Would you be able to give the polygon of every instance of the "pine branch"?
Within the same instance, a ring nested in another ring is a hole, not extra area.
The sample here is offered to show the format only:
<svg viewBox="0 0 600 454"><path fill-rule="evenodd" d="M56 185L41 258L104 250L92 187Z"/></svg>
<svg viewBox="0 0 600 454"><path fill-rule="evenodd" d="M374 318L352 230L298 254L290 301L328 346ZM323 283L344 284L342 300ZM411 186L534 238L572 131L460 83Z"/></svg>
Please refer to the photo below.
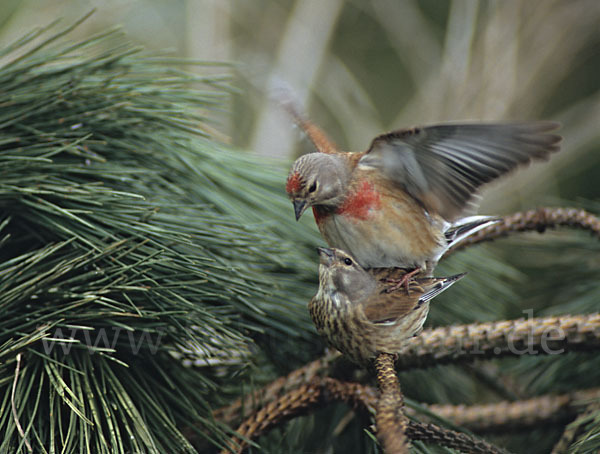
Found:
<svg viewBox="0 0 600 454"><path fill-rule="evenodd" d="M236 422L248 417L252 413L258 410L262 406L269 404L287 392L312 382L315 377L328 374L330 367L334 361L341 357L341 353L334 351L293 371L288 375L280 377L262 388L247 394L237 399L227 406L219 408L213 412L214 418L228 425L232 425Z"/></svg>
<svg viewBox="0 0 600 454"><path fill-rule="evenodd" d="M485 241L491 241L500 238L505 237L517 232L535 231L542 233L547 229L562 226L590 231L593 236L600 239L600 219L590 213L583 210L572 208L555 208L540 208L524 212L519 212L502 217L499 222L486 228L467 238L459 243L447 252L446 256L454 252Z"/></svg>
<svg viewBox="0 0 600 454"><path fill-rule="evenodd" d="M407 430L407 436L414 441L422 441L429 444L433 444L457 450L462 453L475 454L505 454L508 452L483 440L468 435L464 433L451 430L440 427L433 424L426 424L410 421Z"/></svg>
<svg viewBox="0 0 600 454"><path fill-rule="evenodd" d="M462 426L474 432L502 432L533 427L541 424L558 423L570 420L584 407L600 396L600 389L591 389L558 395L546 395L518 401L507 401L478 405L459 405L421 404L427 411L458 426ZM317 371L316 365L324 365L324 358L328 362L338 357L338 355L330 355L293 372L290 376L295 378L289 380L279 379L269 387L270 403L281 397L284 391L293 395L302 393L300 388L304 389L309 385L322 381L332 399L345 402L355 409L362 409L374 415L378 397L376 391L373 387L350 382L343 382L330 378L317 379L317 374L306 374L308 370ZM233 406L229 406L215 412L215 418L228 424L233 421ZM244 418L249 417L253 410L244 405ZM420 412L411 408L407 408L408 415L415 416ZM427 441L425 438L417 438L412 434L409 439ZM407 434L417 426L412 425L407 430ZM305 377L306 381L294 379L301 376ZM266 391L254 394L265 396ZM241 408L240 404L236 402L236 407ZM235 417L241 417L238 412ZM273 406L279 408L278 403ZM447 444L443 446L454 447ZM319 369L322 373L325 369Z"/></svg>
<svg viewBox="0 0 600 454"><path fill-rule="evenodd" d="M452 361L481 359L503 355L550 354L579 349L586 351L597 347L600 334L600 316L592 314L588 315L525 319L446 327L424 330L420 335L410 339L405 348L396 359L396 366L404 370L416 367L427 367ZM339 352L332 352L274 381L265 387L239 399L228 406L215 411L214 417L228 424L245 417L262 405L270 404L285 392L310 383L316 376L331 374L331 367L340 356Z"/></svg>
<svg viewBox="0 0 600 454"><path fill-rule="evenodd" d="M247 419L236 430L237 437L231 440L227 448L221 451L224 454L230 452L241 453L246 445L246 440L250 440L259 436L271 428L281 424L297 414L301 414L305 411L316 407L320 402L320 394L313 391L312 385L302 385L291 393L287 393L275 400L268 403Z"/></svg>
<svg viewBox="0 0 600 454"><path fill-rule="evenodd" d="M405 347L397 357L396 365L402 370L418 367L427 367L439 364L511 355L515 356L533 354L558 354L567 351L582 351L597 350L600 346L600 314L578 315L513 320L444 327L426 330L419 335L408 340Z"/></svg>
<svg viewBox="0 0 600 454"><path fill-rule="evenodd" d="M589 389L566 394L554 395L546 395L512 402L506 401L477 405L446 405L432 404L423 406L430 412L446 420L475 432L505 432L516 429L521 430L540 425L545 425L553 423L562 423L572 420L582 408L586 407L589 401L600 397L600 389Z"/></svg>
<svg viewBox="0 0 600 454"><path fill-rule="evenodd" d="M375 420L376 420L377 435L386 453L391 454L400 454L409 452L409 445L406 435L408 422L406 417L403 412L404 403L397 375L394 366L394 359L393 355L382 353L375 360L375 367L377 374L377 379L380 391L380 396L377 403Z"/></svg>
<svg viewBox="0 0 600 454"><path fill-rule="evenodd" d="M374 414L378 399L377 393L373 388L356 383L342 382L328 377L322 378L315 377L310 383L299 385L296 389L289 391L248 417L236 431L237 436L231 439L227 448L221 452L242 452L248 445L251 440L255 440L275 427L292 418L297 417L338 401L345 402L358 411ZM456 449L462 452L475 454L492 453L504 453L500 449L490 444L466 434L442 428L433 424L424 424L413 421L407 421L406 430L407 437L414 441L420 441ZM190 433L191 441L196 441Z"/></svg>

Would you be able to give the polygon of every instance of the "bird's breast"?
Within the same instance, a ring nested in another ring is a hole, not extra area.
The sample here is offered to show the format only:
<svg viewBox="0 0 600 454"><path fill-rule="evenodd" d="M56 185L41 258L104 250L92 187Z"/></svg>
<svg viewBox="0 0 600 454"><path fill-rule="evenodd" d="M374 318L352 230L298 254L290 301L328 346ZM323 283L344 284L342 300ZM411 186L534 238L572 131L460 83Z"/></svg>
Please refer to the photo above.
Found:
<svg viewBox="0 0 600 454"><path fill-rule="evenodd" d="M314 218L319 229L329 244L333 244L329 241L329 237L336 234L331 232L333 217L342 217L347 221L353 223L368 221L376 216L381 209L382 205L381 196L374 185L368 181L364 180L348 190L348 194L341 204L335 208L331 208L317 205L312 207ZM334 245L334 247L344 247L341 245Z"/></svg>
<svg viewBox="0 0 600 454"><path fill-rule="evenodd" d="M336 211L336 214L345 216L351 219L367 220L376 211L381 209L381 196L372 183L366 180L359 183L354 189L350 191L348 195Z"/></svg>
<svg viewBox="0 0 600 454"><path fill-rule="evenodd" d="M434 254L440 246L442 233L435 223L425 214L424 209L398 188L389 188L369 179L364 179L353 186L353 190L336 210L328 212L314 211L318 227L328 244L351 253L364 268L390 266L409 267L420 266Z"/></svg>

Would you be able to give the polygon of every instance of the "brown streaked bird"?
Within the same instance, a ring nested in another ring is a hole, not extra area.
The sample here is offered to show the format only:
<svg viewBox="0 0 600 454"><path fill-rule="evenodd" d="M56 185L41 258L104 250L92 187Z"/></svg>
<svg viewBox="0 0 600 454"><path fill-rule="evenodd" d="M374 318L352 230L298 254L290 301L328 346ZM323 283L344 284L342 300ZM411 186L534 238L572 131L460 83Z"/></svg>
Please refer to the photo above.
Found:
<svg viewBox="0 0 600 454"><path fill-rule="evenodd" d="M558 151L561 137L550 132L559 126L554 122L506 123L440 124L397 131L377 136L365 152L340 152L321 130L306 120L288 103L287 107L319 152L301 156L294 162L287 180L286 191L293 203L296 220L311 206L319 229L329 246L349 251L364 268L381 267L415 268L415 272L425 269L431 270L451 245L497 221L492 216L465 216L473 208L480 186L532 161L547 160L551 154Z"/></svg>
<svg viewBox="0 0 600 454"><path fill-rule="evenodd" d="M426 277L422 278L411 277L408 282L408 292L398 287L395 282L405 271L397 268L364 270L350 254L338 249L318 248L320 258L318 291L309 304L309 311L319 333L334 347L357 363L366 365L380 353L396 353L400 351L406 340L420 332L428 314L430 300L464 276L464 274L441 278Z"/></svg>

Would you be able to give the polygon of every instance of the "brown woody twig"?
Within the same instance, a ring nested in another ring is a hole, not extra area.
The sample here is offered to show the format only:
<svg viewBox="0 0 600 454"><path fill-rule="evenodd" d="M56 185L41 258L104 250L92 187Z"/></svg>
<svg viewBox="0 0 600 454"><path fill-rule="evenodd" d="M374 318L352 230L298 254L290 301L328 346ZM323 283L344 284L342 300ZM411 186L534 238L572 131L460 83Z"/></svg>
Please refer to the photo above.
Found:
<svg viewBox="0 0 600 454"><path fill-rule="evenodd" d="M216 410L212 413L214 418L229 425L241 420L253 413L261 407L270 403L282 395L287 391L297 389L299 386L306 385L312 381L314 377L321 375L328 375L331 364L341 356L340 352L335 351L326 354L320 358L305 365L293 371L287 375L279 378L262 388L239 398L229 405Z"/></svg>
<svg viewBox="0 0 600 454"><path fill-rule="evenodd" d="M467 434L446 429L440 427L432 424L427 424L410 421L407 428L407 436L414 441L422 441L428 443L435 444L460 451L469 454L501 454L507 452L480 439L475 438Z"/></svg>
<svg viewBox="0 0 600 454"><path fill-rule="evenodd" d="M590 400L600 398L600 387L561 395L545 395L513 402L505 401L481 405L425 405L427 410L444 419L475 432L502 432L513 429L524 429L542 424L548 424L553 422L562 423L572 420L582 408L586 406Z"/></svg>
<svg viewBox="0 0 600 454"><path fill-rule="evenodd" d="M373 414L378 401L377 392L371 387L355 383L342 382L336 379L315 377L309 384L304 384L286 393L253 414L235 431L241 436L231 440L228 448L221 453L241 453L248 445L247 440L253 440L264 434L274 427L294 417L302 415L333 402L341 401L346 403L357 410ZM437 444L471 454L499 454L503 451L488 443L466 434L442 428L433 424L425 424L407 420L406 434L411 440Z"/></svg>
<svg viewBox="0 0 600 454"><path fill-rule="evenodd" d="M465 453L476 454L491 454L504 452L493 445L464 433L454 431L431 424L426 424L408 420L406 428L406 434L409 439L415 441L422 441L426 443L435 444L458 450ZM323 387L329 401L343 401L355 409L365 411L374 414L377 403L377 393L374 388L356 383L343 382L329 378L325 378L317 385Z"/></svg>
<svg viewBox="0 0 600 454"><path fill-rule="evenodd" d="M517 232L536 231L542 234L546 229L560 226L564 226L586 230L590 231L595 237L600 238L600 220L590 213L580 209L570 208L538 208L538 209L515 213L504 217L497 223L482 230L460 242L444 255L447 256L451 253L484 241L488 241L507 236L512 233Z"/></svg>
<svg viewBox="0 0 600 454"><path fill-rule="evenodd" d="M597 349L600 345L600 314L592 314L570 315L469 324L470 325L447 326L426 330L419 335L408 340L404 348L397 357L396 365L402 369L425 367L462 360L472 360L495 356L534 354L558 354L567 351Z"/></svg>
<svg viewBox="0 0 600 454"><path fill-rule="evenodd" d="M537 318L443 327L423 331L420 335L410 339L402 353L396 360L396 364L404 369L415 367L425 367L452 361L456 359L480 359L497 355L539 353L556 353L562 349L569 350L584 350L598 347L600 343L600 316L596 314L585 315ZM214 412L215 419L231 424L244 418L261 406L269 403L278 398L285 392L311 382L316 375L329 375L331 365L341 356L338 352L332 352L300 368L285 376L281 377L265 387L239 399L233 403Z"/></svg>
<svg viewBox="0 0 600 454"><path fill-rule="evenodd" d="M394 359L393 355L385 353L380 353L375 360L375 366L377 373L377 379L381 394L377 404L376 419L377 434L382 446L387 454L404 454L409 452L409 445L406 433L408 421L403 411L404 403L399 382L394 365Z"/></svg>

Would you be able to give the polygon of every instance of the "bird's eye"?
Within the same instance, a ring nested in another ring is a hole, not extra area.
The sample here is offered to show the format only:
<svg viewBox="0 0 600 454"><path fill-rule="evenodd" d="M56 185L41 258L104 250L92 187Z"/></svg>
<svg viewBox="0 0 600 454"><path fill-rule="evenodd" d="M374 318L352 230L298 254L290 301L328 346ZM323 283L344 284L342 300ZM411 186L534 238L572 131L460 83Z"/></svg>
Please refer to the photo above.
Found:
<svg viewBox="0 0 600 454"><path fill-rule="evenodd" d="M349 266L351 266L353 263L351 259L349 258L345 258L344 261L345 264Z"/></svg>
<svg viewBox="0 0 600 454"><path fill-rule="evenodd" d="M315 182L313 182L309 188L308 191L310 193L316 192L315 191L317 187L317 183Z"/></svg>

